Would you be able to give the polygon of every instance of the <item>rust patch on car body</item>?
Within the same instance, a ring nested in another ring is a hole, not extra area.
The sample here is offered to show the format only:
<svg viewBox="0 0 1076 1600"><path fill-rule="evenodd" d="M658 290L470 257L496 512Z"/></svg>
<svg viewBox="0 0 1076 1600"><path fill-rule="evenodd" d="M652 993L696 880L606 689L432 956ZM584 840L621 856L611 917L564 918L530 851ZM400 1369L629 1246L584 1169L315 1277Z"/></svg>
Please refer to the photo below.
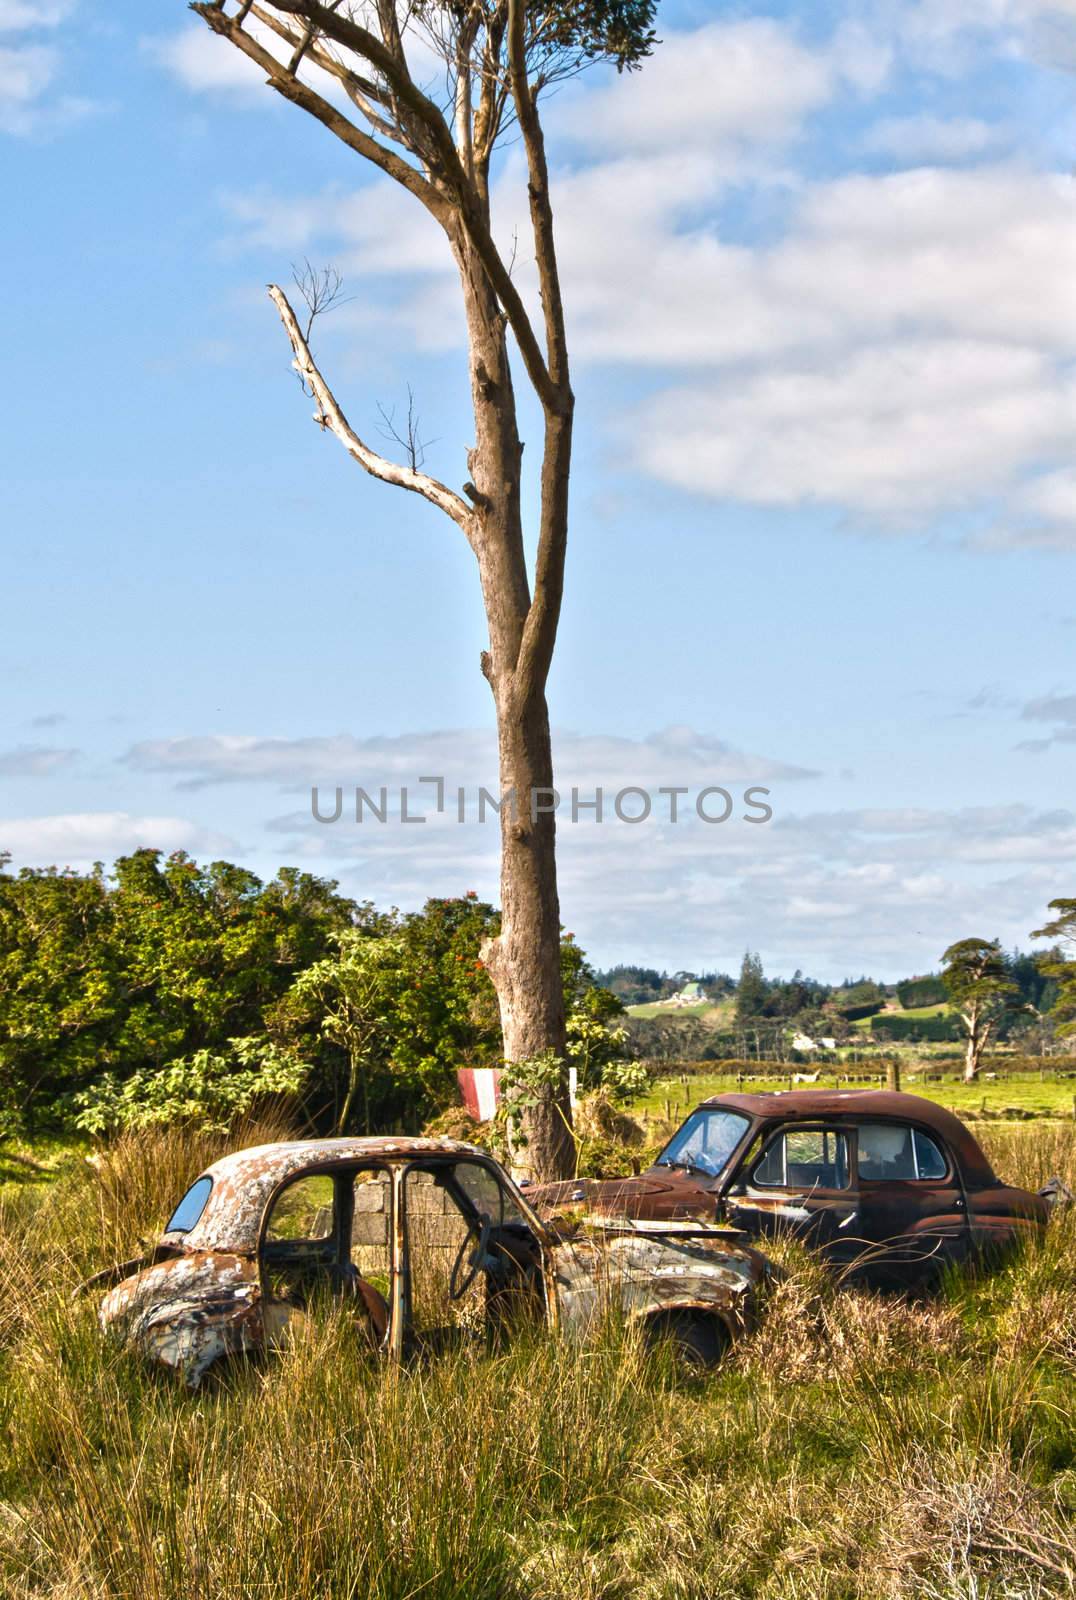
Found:
<svg viewBox="0 0 1076 1600"><path fill-rule="evenodd" d="M257 1146L226 1156L205 1170L204 1176L212 1179L212 1188L198 1223L184 1237L186 1247L205 1250L256 1251L263 1213L272 1194L288 1179L306 1170L420 1156L451 1154L484 1156L476 1147L455 1140L399 1136L290 1141ZM162 1237L165 1242L174 1237L166 1232Z"/></svg>
<svg viewBox="0 0 1076 1600"><path fill-rule="evenodd" d="M761 1304L761 1293L772 1277L772 1266L760 1252L719 1235L708 1237L698 1234L681 1236L607 1228L600 1225L584 1227L576 1237L565 1241L554 1250L553 1273L564 1326L579 1336L585 1334L605 1308L615 1308L631 1320L646 1319L672 1310L715 1314L731 1335L742 1332L753 1322Z"/></svg>
<svg viewBox="0 0 1076 1600"><path fill-rule="evenodd" d="M259 1349L263 1337L259 1275L255 1260L227 1253L197 1250L155 1263L117 1285L105 1295L99 1311L100 1324L138 1352L182 1374L194 1386L221 1357Z"/></svg>

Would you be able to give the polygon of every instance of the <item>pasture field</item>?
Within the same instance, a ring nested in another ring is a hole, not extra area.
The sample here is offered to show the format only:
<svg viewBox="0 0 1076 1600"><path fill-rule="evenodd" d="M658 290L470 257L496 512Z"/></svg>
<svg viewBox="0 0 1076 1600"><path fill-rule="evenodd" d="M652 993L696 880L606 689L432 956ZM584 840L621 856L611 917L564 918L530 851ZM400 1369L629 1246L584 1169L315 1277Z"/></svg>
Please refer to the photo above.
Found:
<svg viewBox="0 0 1076 1600"><path fill-rule="evenodd" d="M695 1004L674 1006L664 1002L645 1003L626 1007L627 1014L632 1017L647 1019L659 1018L672 1019L682 1018L703 1019L714 1025L722 1018L721 1008L710 1001L704 1000Z"/></svg>
<svg viewBox="0 0 1076 1600"><path fill-rule="evenodd" d="M926 1019L949 1014L951 1009L947 1001L914 1008L896 1008L891 1011L882 1010L871 1016L857 1018L852 1021L851 1026L867 1034L871 1033L875 1017L884 1018L888 1015L900 1019Z"/></svg>
<svg viewBox="0 0 1076 1600"><path fill-rule="evenodd" d="M1076 1109L1076 1078L1046 1078L1041 1082L1038 1074L1024 1073L968 1085L954 1076L940 1081L925 1081L903 1072L902 1089L941 1104L974 1121L985 1115L988 1120L1016 1120L1029 1115L1073 1120ZM647 1094L633 1101L629 1109L632 1116L647 1119L664 1118L666 1103L675 1119L680 1120L687 1110L710 1096L743 1088L744 1092L793 1089L790 1073L746 1079L740 1085L735 1075L702 1073L685 1076L672 1074L655 1080ZM841 1088L885 1087L879 1080L872 1085L850 1079L845 1072L839 1076ZM833 1088L839 1077L832 1072L821 1072L818 1088ZM1010 1119L1006 1119L1006 1111L1017 1113Z"/></svg>
<svg viewBox="0 0 1076 1600"><path fill-rule="evenodd" d="M361 1349L345 1316L327 1321L267 1365L238 1365L195 1397L103 1342L90 1296L70 1299L73 1284L153 1236L191 1175L222 1148L219 1141L176 1133L138 1135L115 1144L94 1167L75 1159L55 1182L8 1184L0 1195L0 1595L12 1600L512 1600L1038 1600L1072 1594L1076 1576L1076 1216L1061 1216L1043 1239L992 1273L954 1275L937 1297L917 1303L840 1290L800 1250L783 1250L788 1271L761 1325L712 1376L689 1381L622 1327L608 1326L581 1350L540 1335L505 1351L474 1351L393 1372ZM1047 1121L979 1130L999 1168L1032 1188L1055 1170L1076 1184L1076 1126Z"/></svg>

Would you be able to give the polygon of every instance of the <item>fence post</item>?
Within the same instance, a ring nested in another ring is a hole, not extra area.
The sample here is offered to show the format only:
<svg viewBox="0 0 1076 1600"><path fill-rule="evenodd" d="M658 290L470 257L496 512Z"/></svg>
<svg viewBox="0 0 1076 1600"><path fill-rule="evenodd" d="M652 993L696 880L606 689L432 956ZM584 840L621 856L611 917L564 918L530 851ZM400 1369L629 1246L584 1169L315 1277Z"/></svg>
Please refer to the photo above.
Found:
<svg viewBox="0 0 1076 1600"><path fill-rule="evenodd" d="M901 1085L899 1060L892 1058L887 1062L886 1071L886 1081L887 1089L899 1092Z"/></svg>

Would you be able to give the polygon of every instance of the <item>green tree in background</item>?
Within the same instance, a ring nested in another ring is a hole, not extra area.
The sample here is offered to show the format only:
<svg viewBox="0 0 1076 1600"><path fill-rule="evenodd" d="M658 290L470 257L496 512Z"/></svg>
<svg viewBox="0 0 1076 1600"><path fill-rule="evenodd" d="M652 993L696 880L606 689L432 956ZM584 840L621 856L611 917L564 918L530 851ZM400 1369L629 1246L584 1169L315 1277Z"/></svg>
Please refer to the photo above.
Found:
<svg viewBox="0 0 1076 1600"><path fill-rule="evenodd" d="M94 1072L117 1012L119 981L106 935L110 922L109 895L101 867L85 876L69 871L22 871L13 877L5 870L10 857L0 855L0 1133L23 1127L39 1103L84 1083Z"/></svg>
<svg viewBox="0 0 1076 1600"><path fill-rule="evenodd" d="M769 986L765 979L761 960L758 954L747 951L743 956L736 998L736 1021L739 1026L763 1015L769 993Z"/></svg>
<svg viewBox="0 0 1076 1600"><path fill-rule="evenodd" d="M495 909L471 894L458 899L432 899L420 914L367 913L361 926L332 935L333 950L301 973L270 1017L271 1031L299 1054L313 1052L319 1064L307 1093L316 1121L328 1114L337 1132L403 1123L415 1126L453 1097L456 1070L463 1065L494 1065L500 1061L500 1027L495 991L479 959L479 946L498 922Z"/></svg>
<svg viewBox="0 0 1076 1600"><path fill-rule="evenodd" d="M416 1128L455 1098L458 1067L501 1064L503 1050L497 994L478 952L500 927L499 912L474 894L429 900L421 912L406 915L340 896L335 883L285 868L269 883L226 861L202 866L184 855L142 850L89 873L27 870L12 876L0 859L0 1135L71 1123L92 1132L183 1118L215 1127L271 1097L285 1100L314 1132ZM599 985L570 933L562 941L560 961L566 1014L573 1019L566 1055L589 1086L623 1060L619 1002Z"/></svg>
<svg viewBox="0 0 1076 1600"><path fill-rule="evenodd" d="M1048 1006L1050 1016L1061 1036L1069 1036L1076 1032L1076 899L1053 899L1047 908L1057 915L1043 927L1032 934L1033 938L1054 940L1054 949L1037 958L1037 965L1043 978L1055 986L1051 994L1043 996L1044 1010Z"/></svg>
<svg viewBox="0 0 1076 1600"><path fill-rule="evenodd" d="M967 1033L964 1079L968 1082L975 1081L979 1074L982 1058L987 1046L1018 1001L1018 990L1010 975L999 941L970 938L954 943L943 954L942 981Z"/></svg>

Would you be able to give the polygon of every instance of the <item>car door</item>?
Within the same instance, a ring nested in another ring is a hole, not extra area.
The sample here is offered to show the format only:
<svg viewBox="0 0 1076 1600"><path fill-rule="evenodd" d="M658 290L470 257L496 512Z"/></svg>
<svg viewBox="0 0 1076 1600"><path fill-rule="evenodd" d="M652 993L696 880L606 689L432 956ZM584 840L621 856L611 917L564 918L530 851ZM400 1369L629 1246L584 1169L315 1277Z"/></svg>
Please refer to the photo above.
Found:
<svg viewBox="0 0 1076 1600"><path fill-rule="evenodd" d="M853 1176L852 1143L845 1128L823 1122L815 1124L787 1123L767 1132L759 1148L748 1153L739 1175L724 1195L728 1221L754 1234L768 1235L791 1230L811 1243L822 1245L829 1256L844 1259L850 1252L845 1242L857 1223L857 1194Z"/></svg>
<svg viewBox="0 0 1076 1600"><path fill-rule="evenodd" d="M860 1207L860 1232L872 1248L863 1261L863 1276L879 1283L915 1284L936 1274L942 1262L965 1259L970 1243L965 1195L955 1159L938 1136L901 1119L874 1119L856 1124L856 1160Z"/></svg>
<svg viewBox="0 0 1076 1600"><path fill-rule="evenodd" d="M530 1312L543 1319L545 1310L541 1244L514 1198L489 1163L466 1157L420 1159L408 1165L404 1177L408 1335L409 1342L428 1350L454 1348L508 1326Z"/></svg>

